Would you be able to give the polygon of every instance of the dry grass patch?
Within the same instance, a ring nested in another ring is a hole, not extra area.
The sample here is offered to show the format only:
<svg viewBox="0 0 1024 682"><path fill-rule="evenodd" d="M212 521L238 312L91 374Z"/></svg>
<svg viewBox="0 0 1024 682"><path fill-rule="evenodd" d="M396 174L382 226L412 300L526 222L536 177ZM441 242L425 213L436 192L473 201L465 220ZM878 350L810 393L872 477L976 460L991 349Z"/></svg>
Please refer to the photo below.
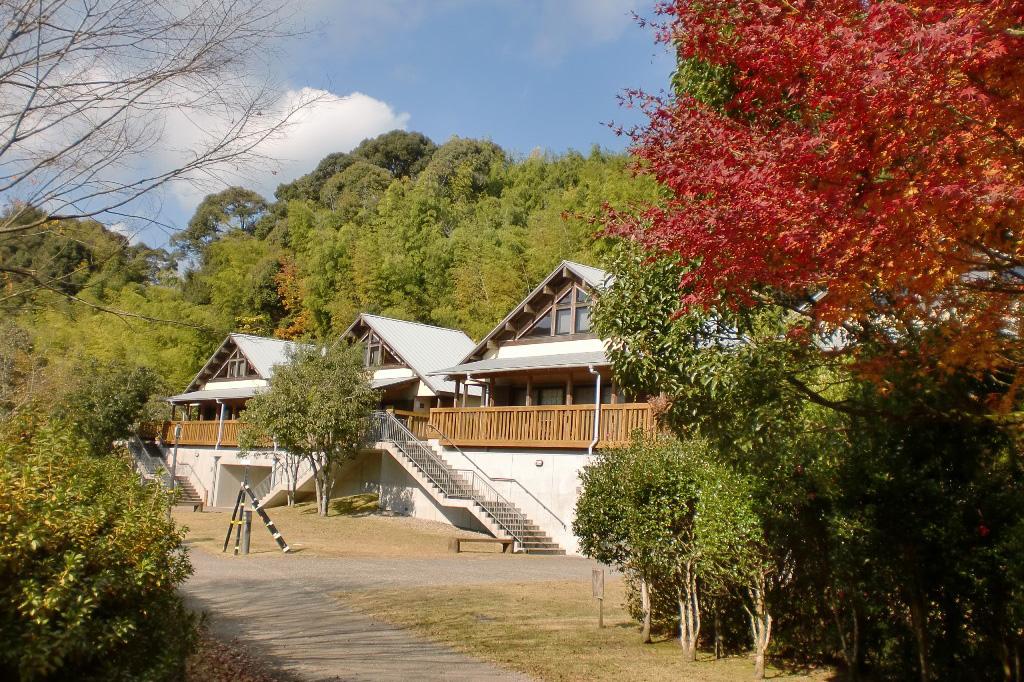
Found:
<svg viewBox="0 0 1024 682"><path fill-rule="evenodd" d="M606 588L605 629L597 629L597 602L592 598L590 581L486 585L415 590L386 590L341 594L336 597L356 609L390 623L409 628L437 642L543 680L618 680L629 679L720 682L751 679L754 664L748 657L733 657L717 660L705 653L697 663L683 662L677 640L667 640L644 646L640 641L639 630L622 607L624 589L620 580L610 580ZM770 668L767 677L780 680L831 680L830 671L793 672Z"/></svg>
<svg viewBox="0 0 1024 682"><path fill-rule="evenodd" d="M452 536L487 537L479 534L454 528L446 524L405 517L384 515L377 510L375 496L359 495L332 500L332 515L325 518L317 516L314 502L301 503L292 508L284 507L269 508L267 512L294 552L312 556L358 557L419 557L448 555L448 541ZM217 554L221 553L230 518L230 512L196 512L174 509L175 521L187 528L187 539L192 547ZM280 549L254 512L250 551L254 555L281 555ZM485 545L480 551L500 552L500 545ZM233 551L234 537L233 533L227 552Z"/></svg>

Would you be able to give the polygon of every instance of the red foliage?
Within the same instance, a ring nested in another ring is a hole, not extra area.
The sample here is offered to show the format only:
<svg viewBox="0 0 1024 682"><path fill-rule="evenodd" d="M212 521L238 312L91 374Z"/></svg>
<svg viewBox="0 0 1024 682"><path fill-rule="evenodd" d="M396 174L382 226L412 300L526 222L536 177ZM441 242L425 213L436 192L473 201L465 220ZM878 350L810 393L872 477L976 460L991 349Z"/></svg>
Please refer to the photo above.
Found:
<svg viewBox="0 0 1024 682"><path fill-rule="evenodd" d="M631 219L619 217L612 231L635 237L648 246L701 260L685 281L684 308L745 301L764 289L798 295L827 288L828 294L814 309L818 323L829 325L885 315L886 322L909 332L924 325L942 326L942 338L932 349L941 365L990 369L1004 361L1005 341L996 331L1013 323L1024 280L1024 2L960 0L678 0L659 9L668 20L661 38L677 46L680 56L732 68L736 93L721 112L688 97L647 100L650 123L634 134L634 151L674 198Z"/></svg>

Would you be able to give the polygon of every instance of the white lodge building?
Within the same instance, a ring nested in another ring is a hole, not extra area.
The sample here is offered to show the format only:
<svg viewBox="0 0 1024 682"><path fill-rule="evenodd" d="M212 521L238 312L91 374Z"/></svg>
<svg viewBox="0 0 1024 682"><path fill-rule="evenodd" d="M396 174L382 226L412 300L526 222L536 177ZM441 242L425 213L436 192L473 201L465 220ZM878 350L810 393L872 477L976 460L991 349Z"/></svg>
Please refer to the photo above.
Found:
<svg viewBox="0 0 1024 682"><path fill-rule="evenodd" d="M515 539L517 546L531 553L577 552L571 526L580 484L578 474L596 449L624 443L635 429L652 429L651 407L645 402L629 402L612 382L602 340L590 332L590 305L607 279L603 270L564 261L476 346L463 332L365 314L359 316L343 336L364 344L367 367L374 368L373 385L381 391L381 412L375 416L373 443L357 460L342 467L335 489L338 495L378 491L382 508ZM286 484L273 449L241 456L237 446L237 416L247 399L269 383L275 365L287 361L290 342L231 333L183 394L171 397L172 420L156 427L168 463L176 424L181 426L178 442L178 474L186 476L208 506L232 506L244 475L266 507L285 502ZM300 477L299 491L313 491L308 471Z"/></svg>

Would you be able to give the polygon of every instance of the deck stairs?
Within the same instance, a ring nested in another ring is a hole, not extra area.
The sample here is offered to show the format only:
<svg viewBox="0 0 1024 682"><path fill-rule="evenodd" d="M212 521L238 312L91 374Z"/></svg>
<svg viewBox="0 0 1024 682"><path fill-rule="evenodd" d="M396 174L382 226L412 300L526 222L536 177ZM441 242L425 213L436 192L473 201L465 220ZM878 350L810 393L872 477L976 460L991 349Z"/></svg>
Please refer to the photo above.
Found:
<svg viewBox="0 0 1024 682"><path fill-rule="evenodd" d="M565 551L517 507L497 491L491 481L480 471L453 468L433 446L417 437L390 412L374 412L370 440L375 443L374 447L389 453L440 506L465 508L490 532L496 537L514 540L519 550L529 554L565 555Z"/></svg>
<svg viewBox="0 0 1024 682"><path fill-rule="evenodd" d="M184 506L195 508L203 503L202 498L187 475L179 475L172 478L168 471L164 455L160 447L155 443L143 440L134 434L128 441L128 447L136 470L144 480L158 481L166 489L174 488L178 491L174 502L175 506Z"/></svg>
<svg viewBox="0 0 1024 682"><path fill-rule="evenodd" d="M171 477L167 470L165 462L156 444L146 442L134 434L127 440L127 445L132 457L135 470L144 480L154 480L159 482L166 488L171 488Z"/></svg>
<svg viewBox="0 0 1024 682"><path fill-rule="evenodd" d="M186 506L194 509L198 506L203 504L202 498L191 482L189 476L180 475L175 477L177 496L174 502L175 506Z"/></svg>

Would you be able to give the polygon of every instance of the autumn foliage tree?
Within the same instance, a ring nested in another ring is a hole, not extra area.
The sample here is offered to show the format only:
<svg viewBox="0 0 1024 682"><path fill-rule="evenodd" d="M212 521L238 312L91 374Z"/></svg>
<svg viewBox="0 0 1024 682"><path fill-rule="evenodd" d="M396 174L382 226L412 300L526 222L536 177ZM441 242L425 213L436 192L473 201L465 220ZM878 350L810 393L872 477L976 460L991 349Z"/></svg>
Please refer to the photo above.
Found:
<svg viewBox="0 0 1024 682"><path fill-rule="evenodd" d="M1021 219L1024 196L1024 3L1017 1L709 0L678 0L660 5L660 40L677 48L680 66L674 96L657 98L636 93L649 115L649 124L633 132L636 153L645 168L670 190L670 198L635 215L614 215L613 230L695 264L681 279L683 308L713 308L773 299L809 313L818 332L844 334L866 367L864 348L887 362L900 357L936 369L963 369L995 377L1012 389L1018 379L1020 321L1016 310L1024 293L1024 234ZM813 307L801 306L812 296L820 299Z"/></svg>

